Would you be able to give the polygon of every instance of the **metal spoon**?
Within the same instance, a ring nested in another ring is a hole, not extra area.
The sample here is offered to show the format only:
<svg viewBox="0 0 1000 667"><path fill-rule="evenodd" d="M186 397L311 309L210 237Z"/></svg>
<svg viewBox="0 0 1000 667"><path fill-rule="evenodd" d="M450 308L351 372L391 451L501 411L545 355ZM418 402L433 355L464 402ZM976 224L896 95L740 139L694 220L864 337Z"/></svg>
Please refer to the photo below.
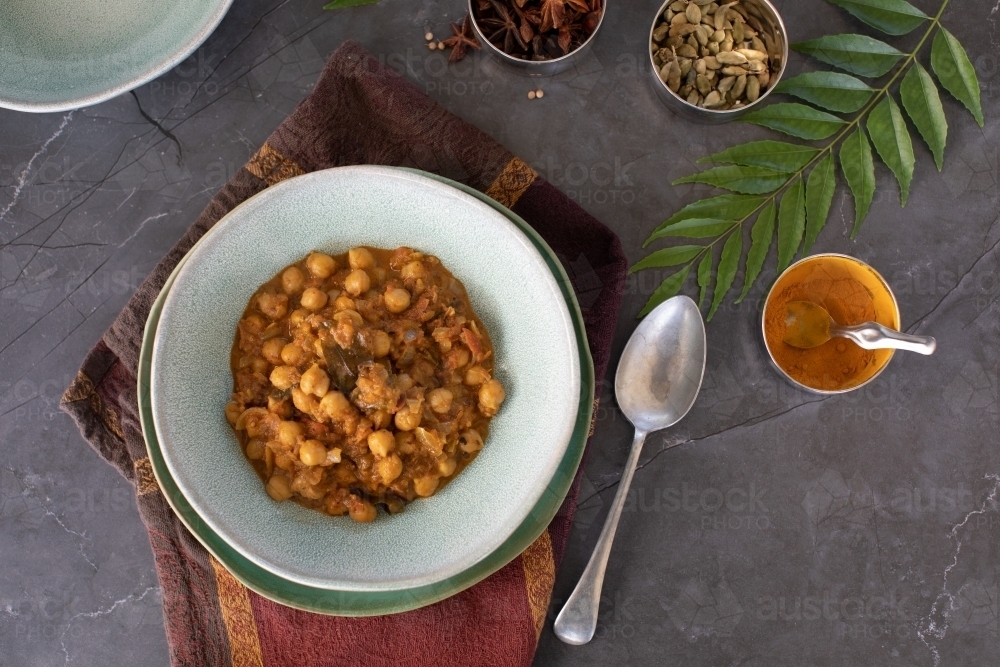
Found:
<svg viewBox="0 0 1000 667"><path fill-rule="evenodd" d="M670 298L651 312L640 324L626 345L617 369L615 387L617 402L625 415L635 427L635 437L614 500L591 558L579 582L555 621L554 632L565 643L580 645L590 641L596 629L601 589L616 529L646 436L650 433L676 424L689 412L700 390L706 362L706 341L704 323L697 305L688 296Z"/></svg>
<svg viewBox="0 0 1000 667"><path fill-rule="evenodd" d="M874 322L869 322L852 326L839 326L822 306L808 301L793 301L787 303L786 332L783 341L796 348L809 349L823 344L834 337L842 337L850 339L860 347L867 350L886 349L896 349L915 352L925 355L933 354L936 348L936 341L933 337L904 334Z"/></svg>

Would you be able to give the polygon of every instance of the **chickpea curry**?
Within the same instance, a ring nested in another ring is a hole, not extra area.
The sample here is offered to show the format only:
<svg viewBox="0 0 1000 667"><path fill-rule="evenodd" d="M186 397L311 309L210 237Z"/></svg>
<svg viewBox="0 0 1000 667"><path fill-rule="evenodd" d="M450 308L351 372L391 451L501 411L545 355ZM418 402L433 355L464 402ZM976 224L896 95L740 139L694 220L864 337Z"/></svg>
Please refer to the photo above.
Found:
<svg viewBox="0 0 1000 667"><path fill-rule="evenodd" d="M357 247L338 257L316 252L284 269L253 295L238 325L231 358L235 389L225 411L246 457L264 482L267 493L276 501L293 500L310 508L364 522L375 520L378 505L395 514L413 499L431 496L469 464L484 445L490 421L505 398L504 388L493 376L492 342L474 312L465 289L435 257L405 247L394 250Z"/></svg>

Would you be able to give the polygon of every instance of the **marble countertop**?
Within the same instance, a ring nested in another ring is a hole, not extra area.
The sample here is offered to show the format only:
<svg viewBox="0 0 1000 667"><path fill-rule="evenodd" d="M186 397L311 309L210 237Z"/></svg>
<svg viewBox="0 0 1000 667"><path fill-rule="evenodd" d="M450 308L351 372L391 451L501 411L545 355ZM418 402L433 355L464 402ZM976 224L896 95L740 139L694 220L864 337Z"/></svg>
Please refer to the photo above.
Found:
<svg viewBox="0 0 1000 667"><path fill-rule="evenodd" d="M993 662L1000 636L1000 406L998 402L1000 210L1000 8L992 1L952 2L943 21L965 45L982 81L986 127L980 129L953 98L944 100L951 131L944 170L937 174L924 143L916 140L917 169L908 205L901 209L896 181L880 163L872 212L856 242L848 238L854 207L843 184L834 196L833 217L814 249L857 255L884 274L899 297L905 327L938 337L939 351L929 358L901 354L875 383L850 395L823 398L794 390L769 369L756 330L758 297L774 272L773 255L755 292L739 306L725 305L708 328L708 368L702 393L687 420L647 441L612 554L597 637L583 648L564 645L551 634L551 622L585 564L617 486L632 428L614 406L610 376L601 382L596 441L587 461L579 511L535 664L541 665L771 665L975 665ZM612 2L592 53L572 71L535 82L507 72L477 53L453 66L423 44L428 28L442 38L465 11L461 1L384 0L377 6L324 13L321 0L239 0L207 42L171 73L115 100L69 113L36 115L0 110L0 665L169 665L159 589L146 533L139 519L130 486L88 448L58 403L80 362L151 268L313 85L327 56L346 39L354 39L406 75L442 105L495 137L619 234L630 261L642 257L641 244L653 227L705 189L669 184L696 169L695 159L768 132L747 125L703 126L674 118L656 99L645 67L646 37L657 2ZM820 0L778 1L793 40L860 29L844 12ZM630 277L617 330L615 361L656 283L649 272ZM574 275L587 276L586 259L568 258ZM547 95L529 102L526 92L541 85ZM916 0L930 14L937 2Z"/></svg>

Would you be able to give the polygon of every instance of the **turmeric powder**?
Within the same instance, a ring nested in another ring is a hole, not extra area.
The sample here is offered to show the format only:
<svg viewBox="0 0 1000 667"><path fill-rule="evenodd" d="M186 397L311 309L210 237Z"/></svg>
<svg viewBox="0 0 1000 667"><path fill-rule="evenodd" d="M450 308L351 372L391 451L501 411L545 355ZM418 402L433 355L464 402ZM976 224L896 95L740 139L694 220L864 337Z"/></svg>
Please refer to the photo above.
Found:
<svg viewBox="0 0 1000 667"><path fill-rule="evenodd" d="M808 301L823 306L838 325L853 325L874 320L892 328L898 328L898 316L890 290L874 270L853 258L837 255L817 255L795 265L780 277L771 291L764 309L764 340L776 364L792 379L808 387L823 391L843 391L859 386L879 372L892 356L891 350L868 351L845 338L834 338L815 348L803 349L792 347L784 342L788 301Z"/></svg>

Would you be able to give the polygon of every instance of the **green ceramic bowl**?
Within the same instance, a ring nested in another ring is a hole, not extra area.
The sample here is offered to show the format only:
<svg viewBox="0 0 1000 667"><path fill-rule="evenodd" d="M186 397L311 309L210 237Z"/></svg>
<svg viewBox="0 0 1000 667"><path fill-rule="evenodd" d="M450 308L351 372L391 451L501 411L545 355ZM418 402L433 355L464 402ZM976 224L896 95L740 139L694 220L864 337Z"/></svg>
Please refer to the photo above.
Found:
<svg viewBox="0 0 1000 667"><path fill-rule="evenodd" d="M209 36L225 15L233 0L77 0L53 2L48 0L6 0L0 9L0 107L33 112L54 112L89 106L122 94L167 72L182 62Z"/></svg>
<svg viewBox="0 0 1000 667"><path fill-rule="evenodd" d="M208 526L186 500L164 464L158 440L152 426L149 404L149 362L153 338L162 305L174 277L168 283L155 304L148 322L141 361L139 394L143 426L155 472L168 499L191 530L219 560L249 587L279 602L308 610L341 615L367 615L391 613L419 607L447 597L475 583L500 568L524 549L544 530L563 500L575 473L585 442L590 419L593 390L593 374L582 322L569 282L551 251L523 221L484 196L457 184L451 184L505 214L524 233L543 256L548 267L558 279L559 286L572 314L576 351L583 374L572 438L550 482L526 518L501 546L470 568L433 584L380 592L331 590L296 583L267 571L237 551Z"/></svg>

